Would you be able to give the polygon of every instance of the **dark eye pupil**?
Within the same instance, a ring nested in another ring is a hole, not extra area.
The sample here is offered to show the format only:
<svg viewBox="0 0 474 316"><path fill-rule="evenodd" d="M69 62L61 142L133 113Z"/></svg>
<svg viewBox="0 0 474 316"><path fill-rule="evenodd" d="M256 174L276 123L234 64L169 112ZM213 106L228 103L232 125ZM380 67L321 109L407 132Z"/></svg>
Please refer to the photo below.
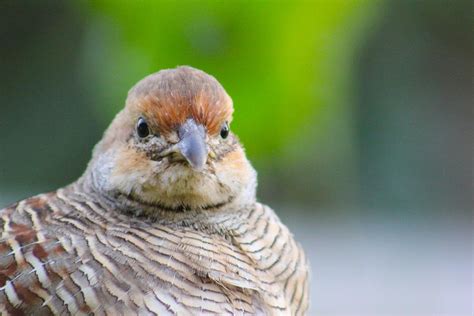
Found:
<svg viewBox="0 0 474 316"><path fill-rule="evenodd" d="M137 126L137 133L139 137L143 138L149 135L149 130L148 125L144 119L142 118L141 117L138 121Z"/></svg>
<svg viewBox="0 0 474 316"><path fill-rule="evenodd" d="M223 139L227 138L227 137L229 134L229 128L227 123L226 123L222 126L220 134Z"/></svg>

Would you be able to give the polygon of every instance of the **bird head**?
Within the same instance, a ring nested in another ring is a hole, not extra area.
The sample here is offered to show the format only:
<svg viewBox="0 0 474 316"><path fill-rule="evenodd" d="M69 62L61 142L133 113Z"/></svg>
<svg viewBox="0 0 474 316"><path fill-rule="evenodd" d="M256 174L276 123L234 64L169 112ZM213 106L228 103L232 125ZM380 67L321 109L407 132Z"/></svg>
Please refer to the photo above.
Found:
<svg viewBox="0 0 474 316"><path fill-rule="evenodd" d="M129 92L125 107L116 117L106 132L102 141L95 147L93 160L89 166L93 175L95 185L102 190L118 193L145 204L171 210L196 209L210 209L219 207L238 199L253 199L255 192L256 173L246 158L244 151L237 138L230 130L233 110L232 101L224 89L215 78L199 70L189 67L179 67L174 69L163 70L146 77L135 85Z"/></svg>

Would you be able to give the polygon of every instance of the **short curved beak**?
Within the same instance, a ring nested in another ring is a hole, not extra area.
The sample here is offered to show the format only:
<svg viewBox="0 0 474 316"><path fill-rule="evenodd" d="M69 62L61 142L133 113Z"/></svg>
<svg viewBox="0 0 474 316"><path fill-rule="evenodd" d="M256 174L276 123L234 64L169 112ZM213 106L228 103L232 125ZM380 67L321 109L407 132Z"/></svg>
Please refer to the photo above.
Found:
<svg viewBox="0 0 474 316"><path fill-rule="evenodd" d="M205 138L206 138L205 130L203 126L198 124L192 119L189 119L179 127L178 133L180 140L178 144L177 143L178 150L181 154L187 161L193 169L199 171L203 169L206 163L208 154L208 150Z"/></svg>

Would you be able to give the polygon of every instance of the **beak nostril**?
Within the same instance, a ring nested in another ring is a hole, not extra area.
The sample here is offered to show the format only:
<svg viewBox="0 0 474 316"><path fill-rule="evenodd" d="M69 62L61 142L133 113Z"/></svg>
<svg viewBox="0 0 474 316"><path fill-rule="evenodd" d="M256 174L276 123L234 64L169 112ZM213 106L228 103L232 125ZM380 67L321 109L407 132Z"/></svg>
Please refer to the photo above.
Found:
<svg viewBox="0 0 474 316"><path fill-rule="evenodd" d="M207 147L200 135L191 134L185 136L183 138L178 146L182 155L183 155L191 166L192 167L197 170L202 170L206 162L207 158Z"/></svg>
<svg viewBox="0 0 474 316"><path fill-rule="evenodd" d="M180 141L171 145L160 153L158 158L160 160L166 157L169 157L170 161L186 161L191 167L197 171L201 171L206 164L208 155L209 154L204 127L198 124L193 119L189 119L184 123L182 124L178 131Z"/></svg>

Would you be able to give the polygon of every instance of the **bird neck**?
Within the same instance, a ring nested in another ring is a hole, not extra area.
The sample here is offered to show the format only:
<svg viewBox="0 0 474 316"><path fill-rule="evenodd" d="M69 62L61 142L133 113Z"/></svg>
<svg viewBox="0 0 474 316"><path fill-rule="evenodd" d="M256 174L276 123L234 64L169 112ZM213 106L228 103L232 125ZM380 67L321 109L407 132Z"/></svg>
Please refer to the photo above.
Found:
<svg viewBox="0 0 474 316"><path fill-rule="evenodd" d="M72 190L79 190L91 196L92 199L99 200L101 204L108 205L110 210L117 213L128 215L134 217L144 217L154 221L158 220L163 221L202 222L211 221L215 219L220 219L224 216L241 214L254 206L256 202L256 187L257 183L255 174L246 186L239 193L234 196L230 197L227 201L203 208L197 207L187 207L183 206L170 208L159 203L147 203L141 200L132 194L126 194L112 188L108 185L108 175L110 167L105 156L96 156L89 165L85 173L71 186Z"/></svg>
<svg viewBox="0 0 474 316"><path fill-rule="evenodd" d="M93 177L89 174L83 176L75 182L63 189L63 194L73 197L73 199L83 199L101 206L101 217L108 213L107 219L112 222L123 222L129 219L139 219L144 220L149 223L155 223L170 226L190 226L213 233L222 234L230 231L235 224L240 222L255 208L257 203L255 199L242 196L224 205L219 206L213 209L199 209L171 210L154 205L148 205L132 199L128 196L117 192L105 191L93 184ZM89 216L87 213L78 216ZM80 195L76 194L80 191Z"/></svg>

